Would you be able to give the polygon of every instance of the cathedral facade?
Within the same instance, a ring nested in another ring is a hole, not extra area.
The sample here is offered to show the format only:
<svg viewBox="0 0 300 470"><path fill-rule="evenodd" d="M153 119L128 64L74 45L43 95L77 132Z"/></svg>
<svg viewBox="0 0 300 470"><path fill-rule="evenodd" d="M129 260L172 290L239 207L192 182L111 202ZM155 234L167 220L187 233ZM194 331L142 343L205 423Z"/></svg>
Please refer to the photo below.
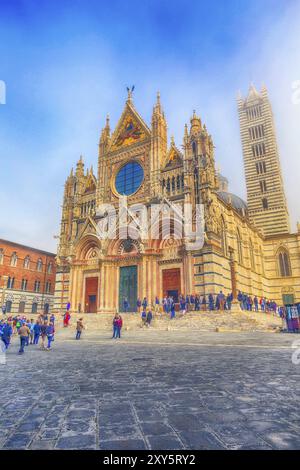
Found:
<svg viewBox="0 0 300 470"><path fill-rule="evenodd" d="M151 124L147 125L135 108L130 90L123 112L115 129L112 133L108 117L100 136L97 175L92 168L85 171L82 156L65 183L60 235L57 258L55 309L62 312L70 301L71 311L90 312L109 312L122 311L124 298L129 301L129 311L135 311L137 298L147 297L149 303L170 294L177 300L180 293L206 295L223 291L226 295L234 287L250 295L265 296L281 305L300 301L300 225L296 234L290 232L271 107L265 89L258 93L252 85L246 99L240 97L238 101L246 179L248 204L228 190L228 180L216 172L213 140L206 127L194 111L189 126L185 125L183 143L179 148L172 137L168 145L166 119L161 106L159 93L153 109ZM192 206L192 224L194 229L196 206L202 204L204 217L204 244L190 249L188 236L176 237L174 223L166 237L158 220L158 237L99 237L99 226L107 215L99 207L112 206L119 215L120 199L125 197L130 205L143 205L148 212L155 203L169 207Z"/></svg>

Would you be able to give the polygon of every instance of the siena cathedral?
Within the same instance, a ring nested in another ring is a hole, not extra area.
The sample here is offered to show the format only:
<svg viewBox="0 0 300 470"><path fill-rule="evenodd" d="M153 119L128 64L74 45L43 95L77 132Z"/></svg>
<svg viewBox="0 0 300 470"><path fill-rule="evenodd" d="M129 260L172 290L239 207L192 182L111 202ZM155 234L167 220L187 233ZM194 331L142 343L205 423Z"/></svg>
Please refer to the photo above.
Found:
<svg viewBox="0 0 300 470"><path fill-rule="evenodd" d="M195 112L184 129L183 145L176 146L174 139L168 145L167 124L158 93L150 125L145 122L135 108L130 90L122 115L114 131L111 130L108 117L100 136L97 175L90 168L85 171L82 156L67 179L65 185L58 251L55 302L56 310L63 310L67 303L71 303L71 311L108 313L123 309L123 299L128 298L130 311L135 311L137 298L147 297L149 303L154 301L155 297L173 296L177 301L179 294L217 294L221 290L226 294L232 291L233 286L244 293L276 301L279 305L300 302L300 223L296 234L290 231L288 210L284 190L271 106L265 86L258 92L252 84L246 97L238 96L238 105L248 202L229 192L227 179L216 171L213 140L207 129ZM201 200L204 210L205 234L203 247L187 251L185 238L177 238L173 236L142 239L100 239L97 233L99 214L96 207L109 203L118 210L120 197L126 195L129 204L143 203L148 208L154 203L181 204L189 203L194 208Z"/></svg>

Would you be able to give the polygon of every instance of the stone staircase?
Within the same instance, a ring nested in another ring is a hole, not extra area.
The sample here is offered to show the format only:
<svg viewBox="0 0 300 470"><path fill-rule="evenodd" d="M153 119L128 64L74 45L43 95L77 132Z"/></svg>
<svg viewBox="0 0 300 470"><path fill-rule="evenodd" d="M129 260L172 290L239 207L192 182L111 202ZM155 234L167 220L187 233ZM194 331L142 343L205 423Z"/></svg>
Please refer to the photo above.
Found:
<svg viewBox="0 0 300 470"><path fill-rule="evenodd" d="M168 315L164 314L154 316L150 328L158 330L189 330L230 332L235 331L263 331L274 332L279 331L282 323L280 318L272 314L249 312L232 313L215 311L211 312L206 311L204 312L191 312L184 315L177 313L175 318L171 320ZM100 331L107 331L112 329L112 325L113 315L105 313L101 314L71 314L71 319L69 328L63 328L62 317L56 316L56 330L64 330L75 329L77 320L82 317L83 322L86 327L85 333ZM124 330L136 330L147 327L143 326L140 314L136 313L122 313Z"/></svg>

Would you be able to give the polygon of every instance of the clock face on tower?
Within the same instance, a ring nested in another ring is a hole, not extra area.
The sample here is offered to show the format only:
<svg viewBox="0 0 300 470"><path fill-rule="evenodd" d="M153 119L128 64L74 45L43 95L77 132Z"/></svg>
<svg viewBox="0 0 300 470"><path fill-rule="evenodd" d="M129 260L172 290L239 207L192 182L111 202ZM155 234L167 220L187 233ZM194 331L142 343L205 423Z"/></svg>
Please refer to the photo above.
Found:
<svg viewBox="0 0 300 470"><path fill-rule="evenodd" d="M124 195L129 196L135 193L140 187L143 181L144 177L144 171L142 167L138 162L134 161L130 161L121 167L117 174L115 178L115 188L119 195Z"/></svg>

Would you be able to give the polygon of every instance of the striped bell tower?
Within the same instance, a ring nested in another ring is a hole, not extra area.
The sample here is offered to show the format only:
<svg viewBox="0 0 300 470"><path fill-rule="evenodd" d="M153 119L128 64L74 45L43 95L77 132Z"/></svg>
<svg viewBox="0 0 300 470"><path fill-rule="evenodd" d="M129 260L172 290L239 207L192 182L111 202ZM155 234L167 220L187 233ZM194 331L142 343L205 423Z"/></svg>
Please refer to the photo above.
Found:
<svg viewBox="0 0 300 470"><path fill-rule="evenodd" d="M259 93L252 83L247 97L238 96L238 108L245 174L249 217L262 232L266 236L288 233L290 229L288 209L286 201L277 145L274 120L271 105L268 96L267 90L264 86Z"/></svg>

